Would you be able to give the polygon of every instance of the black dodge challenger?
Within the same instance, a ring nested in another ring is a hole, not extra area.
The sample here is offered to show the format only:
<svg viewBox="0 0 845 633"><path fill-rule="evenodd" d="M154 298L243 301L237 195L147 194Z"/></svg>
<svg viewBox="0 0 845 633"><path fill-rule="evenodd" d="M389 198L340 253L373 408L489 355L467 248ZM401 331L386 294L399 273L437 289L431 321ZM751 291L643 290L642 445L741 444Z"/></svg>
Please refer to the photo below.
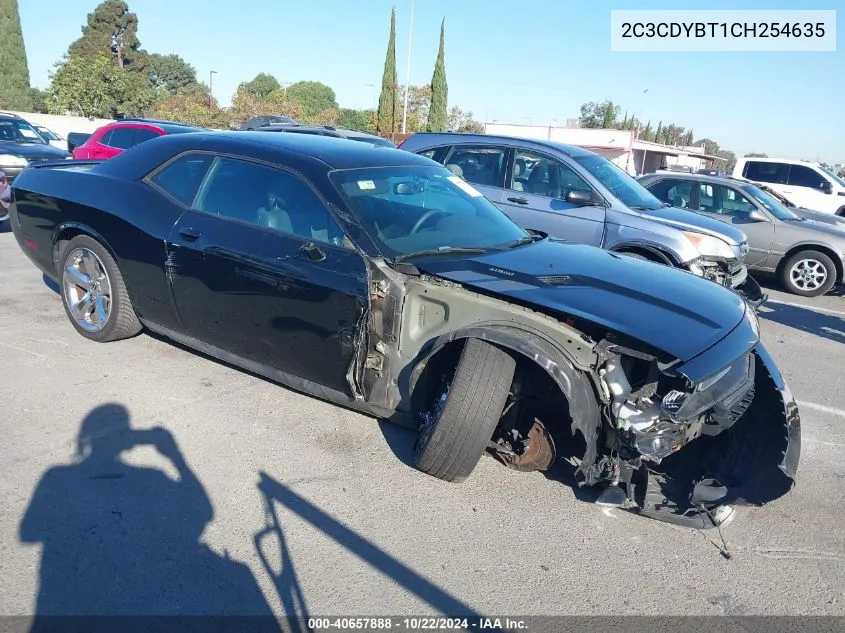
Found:
<svg viewBox="0 0 845 633"><path fill-rule="evenodd" d="M98 343L119 340L149 330L313 396L419 429L415 465L426 473L449 481L465 480L485 453L520 471L571 468L577 486L596 486L596 500L655 518L697 527L719 526L739 503L761 504L786 494L793 485L800 452L800 415L786 383L759 338L757 317L738 294L687 272L522 230L464 181L432 160L401 151L332 138L252 132L202 132L154 138L106 162L67 161L30 166L14 181L10 211L13 234L31 261L58 283L66 313L79 334Z"/></svg>

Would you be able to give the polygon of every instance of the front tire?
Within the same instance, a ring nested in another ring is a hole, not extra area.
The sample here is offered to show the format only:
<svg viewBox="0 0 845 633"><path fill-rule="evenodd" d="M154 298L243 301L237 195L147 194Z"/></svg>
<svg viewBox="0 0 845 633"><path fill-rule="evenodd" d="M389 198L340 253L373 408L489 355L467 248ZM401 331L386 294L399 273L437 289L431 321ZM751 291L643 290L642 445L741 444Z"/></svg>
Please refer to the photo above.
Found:
<svg viewBox="0 0 845 633"><path fill-rule="evenodd" d="M515 370L515 359L500 348L478 339L467 339L451 382L440 395L433 411L427 414L430 420L423 424L416 449L415 464L417 468L437 478L458 483L466 479L474 469L484 452L499 422L508 397Z"/></svg>
<svg viewBox="0 0 845 633"><path fill-rule="evenodd" d="M111 342L135 336L141 331L142 326L132 306L121 274L112 256L98 241L82 234L65 243L60 255L58 272L62 300L67 316L78 333L90 340L98 342Z"/></svg>
<svg viewBox="0 0 845 633"><path fill-rule="evenodd" d="M785 261L781 269L781 280L784 286L789 292L800 296L811 297L821 296L829 291L836 282L837 270L831 258L824 253L812 250L805 250L794 254Z"/></svg>

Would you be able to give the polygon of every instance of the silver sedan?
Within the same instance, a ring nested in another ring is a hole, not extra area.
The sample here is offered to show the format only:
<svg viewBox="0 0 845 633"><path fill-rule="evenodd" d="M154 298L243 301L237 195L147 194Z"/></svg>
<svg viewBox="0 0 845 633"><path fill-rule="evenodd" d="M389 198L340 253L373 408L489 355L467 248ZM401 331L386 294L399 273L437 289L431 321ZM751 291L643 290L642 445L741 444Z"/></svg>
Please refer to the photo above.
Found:
<svg viewBox="0 0 845 633"><path fill-rule="evenodd" d="M838 284L845 283L845 226L835 221L817 219L814 214L785 206L780 200L750 181L728 177L720 177L698 174L682 174L654 173L640 177L639 181L658 198L673 205L716 218L739 228L746 234L750 250L745 262L749 270L775 274L787 290L797 295L812 297L825 294Z"/></svg>

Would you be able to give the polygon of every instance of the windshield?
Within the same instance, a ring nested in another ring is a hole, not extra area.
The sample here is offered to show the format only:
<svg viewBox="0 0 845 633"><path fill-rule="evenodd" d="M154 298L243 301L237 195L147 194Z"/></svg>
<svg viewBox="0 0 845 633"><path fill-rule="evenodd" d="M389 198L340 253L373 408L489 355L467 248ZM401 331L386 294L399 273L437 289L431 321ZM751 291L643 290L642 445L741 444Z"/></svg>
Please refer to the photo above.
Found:
<svg viewBox="0 0 845 633"><path fill-rule="evenodd" d="M442 166L392 166L334 171L331 175L331 179L364 229L385 257L394 257L441 248L469 247L485 249L504 246L529 235L470 185Z"/></svg>
<svg viewBox="0 0 845 633"><path fill-rule="evenodd" d="M579 163L618 199L630 208L644 210L661 208L662 203L636 180L616 165L602 157L597 155L583 155L572 157Z"/></svg>
<svg viewBox="0 0 845 633"><path fill-rule="evenodd" d="M754 185L747 185L742 188L744 192L748 194L764 207L773 215L779 219L785 221L794 220L800 217L793 213L786 207L779 202L776 198Z"/></svg>
<svg viewBox="0 0 845 633"><path fill-rule="evenodd" d="M37 130L44 139L49 140L60 140L58 136L46 128L38 127Z"/></svg>
<svg viewBox="0 0 845 633"><path fill-rule="evenodd" d="M823 171L842 187L845 187L845 180L844 180L826 168L822 166L820 166Z"/></svg>
<svg viewBox="0 0 845 633"><path fill-rule="evenodd" d="M33 142L45 144L45 142L34 128L22 120L11 120L5 119L0 121L0 142Z"/></svg>

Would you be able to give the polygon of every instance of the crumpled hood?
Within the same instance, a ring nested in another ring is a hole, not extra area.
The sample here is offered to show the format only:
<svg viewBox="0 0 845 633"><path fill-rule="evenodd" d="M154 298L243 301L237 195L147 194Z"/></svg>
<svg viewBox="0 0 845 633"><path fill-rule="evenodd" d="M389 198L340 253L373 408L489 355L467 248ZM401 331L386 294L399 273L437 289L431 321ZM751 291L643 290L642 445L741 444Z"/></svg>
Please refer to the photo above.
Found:
<svg viewBox="0 0 845 633"><path fill-rule="evenodd" d="M724 287L681 270L609 252L594 247L548 240L508 250L468 256L448 255L413 261L418 269L480 291L555 311L559 314L580 317L642 341L685 362L717 343L739 324L745 313L745 304L741 297Z"/></svg>
<svg viewBox="0 0 845 633"><path fill-rule="evenodd" d="M0 154L7 154L24 157L29 159L36 158L42 159L61 160L70 154L69 153L46 143L34 142L0 142Z"/></svg>
<svg viewBox="0 0 845 633"><path fill-rule="evenodd" d="M732 245L738 245L747 240L742 230L706 215L683 209L672 207L663 207L656 209L652 209L640 211L644 216L687 230L695 231L723 239Z"/></svg>

